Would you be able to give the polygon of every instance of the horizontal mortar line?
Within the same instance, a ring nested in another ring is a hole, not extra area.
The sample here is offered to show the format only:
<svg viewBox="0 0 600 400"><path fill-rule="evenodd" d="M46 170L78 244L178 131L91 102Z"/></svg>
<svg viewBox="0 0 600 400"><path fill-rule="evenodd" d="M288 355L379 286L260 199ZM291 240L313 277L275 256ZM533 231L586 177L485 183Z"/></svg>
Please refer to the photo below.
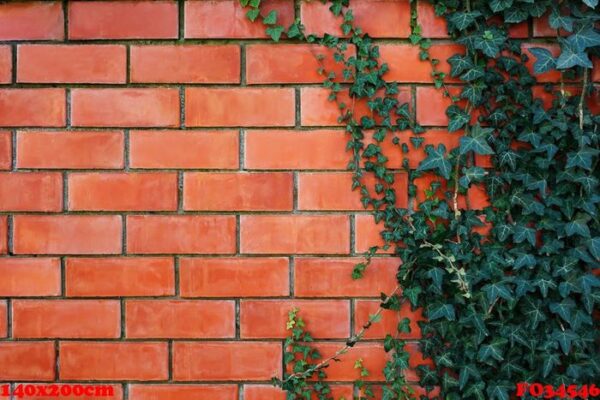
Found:
<svg viewBox="0 0 600 400"><path fill-rule="evenodd" d="M59 384L88 384L119 385L124 384L131 385L144 384L145 386L154 385L227 385L236 386L240 384L244 386L253 385L272 385L272 380L89 380L85 379L79 380L70 380L55 380L51 381L31 380L7 381L0 381L0 383L29 384L38 384L42 385ZM326 383L334 385L353 385L354 381L327 380ZM367 381L367 383L371 383L375 385L387 383L383 381ZM407 381L411 384L418 385L418 381ZM351 355L351 351L347 354Z"/></svg>
<svg viewBox="0 0 600 400"><path fill-rule="evenodd" d="M237 343L241 342L264 343L281 343L285 338L238 338L232 337L212 338L175 338L171 337L167 338L163 337L159 338L128 338L75 338L53 337L27 338L7 338L0 339L0 344L5 343L29 343L42 341L46 342L71 343L91 342L98 343L116 344L121 343L144 343L148 342L163 343L167 344L169 340L178 343L184 342L201 343L217 343L222 342ZM316 338L314 343L319 344L331 343L344 345L350 337L342 338ZM359 343L376 344L383 344L384 338L378 339L361 339ZM417 344L419 339L406 339L406 342Z"/></svg>
<svg viewBox="0 0 600 400"><path fill-rule="evenodd" d="M156 211L146 210L83 210L51 211L0 211L0 215L12 215L16 216L25 215L34 215L38 216L43 215L53 216L76 215L90 215L107 216L114 215L137 216L154 216L158 215L163 216L232 216L240 215L242 216L251 215L275 215L280 216L291 215L324 216L337 215L350 215L355 213L360 214L370 215L373 211L360 209L352 210L290 210L269 210L229 211L179 210Z"/></svg>
<svg viewBox="0 0 600 400"><path fill-rule="evenodd" d="M175 300L187 300L200 302L207 301L234 301L238 300L245 301L277 301L288 300L293 301L297 300L308 301L339 301L362 300L368 301L381 300L380 295L375 294L370 296L363 295L357 296L346 295L344 296L296 296L292 298L288 295L277 296L225 296L211 297L199 296L153 295L143 296L139 295L133 296L126 295L116 296L87 296L75 295L45 296L0 296L0 300L82 300L108 300L117 301L122 300L126 301L153 300L162 300L166 301Z"/></svg>
<svg viewBox="0 0 600 400"><path fill-rule="evenodd" d="M0 256L0 260L6 259L33 258L58 258L62 256L70 258L114 258L114 254L121 258L168 258L172 257L193 258L212 258L216 259L221 258L225 259L232 258L286 258L290 257L299 258L327 257L348 258L362 258L366 252L353 254L345 253L340 255L322 254L286 254L282 253L272 254L240 253L222 254L212 254L208 253L204 254L192 253L183 254L179 253L172 253L150 254L146 253L136 254L124 254L119 253L103 254L26 254L5 255ZM374 254L371 258L398 258L392 254ZM46 296L49 297L59 297L57 296ZM11 296L3 296L9 298Z"/></svg>

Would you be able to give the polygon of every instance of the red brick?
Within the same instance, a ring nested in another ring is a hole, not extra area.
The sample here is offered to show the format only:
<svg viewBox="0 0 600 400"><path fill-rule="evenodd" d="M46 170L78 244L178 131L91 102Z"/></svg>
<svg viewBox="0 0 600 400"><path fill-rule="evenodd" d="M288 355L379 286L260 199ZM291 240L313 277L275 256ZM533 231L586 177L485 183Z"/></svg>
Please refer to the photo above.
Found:
<svg viewBox="0 0 600 400"><path fill-rule="evenodd" d="M401 307L399 311L384 310L381 314L381 322L373 323L369 329L365 331L364 339L384 339L388 333L394 336L397 331L398 323L405 318L410 318L411 333L399 334L398 337L404 339L416 339L421 336L421 332L417 322L423 320L421 309L412 312L409 302L405 302ZM354 334L357 334L369 320L371 315L376 314L380 307L381 301L377 300L356 300L355 304L354 319Z"/></svg>
<svg viewBox="0 0 600 400"><path fill-rule="evenodd" d="M60 380L96 380L100 381L123 380L138 380L151 381L168 379L168 348L167 343L149 342L92 342L78 341L76 342L61 342L59 347L60 359Z"/></svg>
<svg viewBox="0 0 600 400"><path fill-rule="evenodd" d="M180 280L181 296L186 297L256 297L287 296L289 292L289 267L287 258L237 258L181 258L180 263Z"/></svg>
<svg viewBox="0 0 600 400"><path fill-rule="evenodd" d="M10 83L12 80L12 50L10 46L0 46L0 83Z"/></svg>
<svg viewBox="0 0 600 400"><path fill-rule="evenodd" d="M389 293L396 287L395 276L401 261L396 258L373 258L362 279L352 279L352 271L357 263L365 262L363 258L310 258L300 257L295 259L294 286L295 295L299 297L379 297L380 293ZM313 278L319 276L318 281Z"/></svg>
<svg viewBox="0 0 600 400"><path fill-rule="evenodd" d="M384 37L405 38L410 35L410 4L408 0L357 0L351 4L350 8L355 18L354 23L370 36L379 38ZM302 23L305 25L307 33L322 35L326 33L337 35L341 34L340 26L343 21L341 17L335 17L329 10L330 4L313 1L315 2L301 2Z"/></svg>
<svg viewBox="0 0 600 400"><path fill-rule="evenodd" d="M36 396L38 395L30 396L25 395L19 399L28 400L47 400L51 398L59 398L62 400L79 400L83 398L86 400L123 400L123 389L121 385L113 384L92 385L88 384L83 384L83 394L74 394L75 386L73 383L51 383L57 387L58 393L61 393L59 397L53 396ZM47 384L39 384L33 383L32 386L36 387L36 392L41 391L49 395L50 391L47 387ZM62 394L70 392L72 394L66 396ZM37 386L41 386L43 387L38 389Z"/></svg>
<svg viewBox="0 0 600 400"><path fill-rule="evenodd" d="M176 131L130 131L130 161L132 168L186 168L239 169L239 136L237 131Z"/></svg>
<svg viewBox="0 0 600 400"><path fill-rule="evenodd" d="M385 79L389 81L406 82L432 83L432 67L430 61L421 61L419 57L420 48L409 44L384 44L379 46L380 48L381 61L387 63L389 67L389 71L384 75ZM431 58L440 60L440 64L436 67L438 71L448 74L444 82L459 82L458 78L454 78L450 77L450 65L447 61L452 55L465 53L464 47L456 44L435 44L429 50ZM410 63L410 68L406 68L407 63Z"/></svg>
<svg viewBox="0 0 600 400"><path fill-rule="evenodd" d="M187 88L185 93L186 101L185 109L186 121L186 126L216 127L221 126L293 126L295 121L295 97L293 88Z"/></svg>
<svg viewBox="0 0 600 400"><path fill-rule="evenodd" d="M109 169L123 168L124 162L124 139L122 131L55 131L51 132L43 131L19 131L17 135L17 159L16 163L18 168L71 169L90 169L94 168Z"/></svg>
<svg viewBox="0 0 600 400"><path fill-rule="evenodd" d="M119 45L22 45L18 47L17 66L17 81L29 83L125 83L126 77L126 47Z"/></svg>
<svg viewBox="0 0 600 400"><path fill-rule="evenodd" d="M251 385L244 385L244 400L286 400L286 392L279 388L268 385L263 385L253 384ZM331 385L331 395L333 399L353 399L353 389L352 385ZM313 400L317 398L313 396Z"/></svg>
<svg viewBox="0 0 600 400"><path fill-rule="evenodd" d="M52 172L48 173L26 172L2 172L0 175L0 210L5 211L58 211L62 210L62 174Z"/></svg>
<svg viewBox="0 0 600 400"><path fill-rule="evenodd" d="M560 81L561 76L561 72L555 69L541 74L533 74L533 68L534 64L537 58L528 50L533 47L537 47L546 49L550 51L555 58L560 54L560 48L558 44L530 43L524 43L522 46L523 53L527 55L529 59L526 64L532 74L534 75L538 82L556 82Z"/></svg>
<svg viewBox="0 0 600 400"><path fill-rule="evenodd" d="M24 126L55 127L64 126L66 121L66 101L64 89L50 88L37 88L35 89L0 89L0 125L5 126Z"/></svg>
<svg viewBox="0 0 600 400"><path fill-rule="evenodd" d="M165 45L160 46L132 46L131 51L131 81L135 82L186 83L240 83L240 47L236 45L202 45L198 46L190 45L179 46Z"/></svg>
<svg viewBox="0 0 600 400"><path fill-rule="evenodd" d="M33 215L19 215L14 217L14 254L112 254L121 252L122 220L120 216L102 215L47 215L43 216Z"/></svg>
<svg viewBox="0 0 600 400"><path fill-rule="evenodd" d="M136 296L168 296L174 294L174 264L172 258L125 257L103 258L81 258L67 258L65 271L66 289L66 295L72 297L113 297Z"/></svg>
<svg viewBox="0 0 600 400"><path fill-rule="evenodd" d="M284 338L290 334L286 327L289 312L296 307L301 315L306 322L306 329L316 338L344 338L349 336L350 318L350 309L348 300L307 300L301 301L261 300L242 300L240 307L240 315L241 337L249 339L264 338Z"/></svg>
<svg viewBox="0 0 600 400"><path fill-rule="evenodd" d="M5 338L7 335L7 323L8 325L7 316L7 305L6 301L0 301L0 338Z"/></svg>
<svg viewBox="0 0 600 400"><path fill-rule="evenodd" d="M188 254L195 253L224 254L234 254L236 247L236 222L234 216L182 216L140 215L127 217L127 249L129 253L147 254L176 253Z"/></svg>
<svg viewBox="0 0 600 400"><path fill-rule="evenodd" d="M2 215L4 216L0 216L0 254L7 254L8 252L8 216L6 215Z"/></svg>
<svg viewBox="0 0 600 400"><path fill-rule="evenodd" d="M364 210L361 200L361 195L359 189L352 190L353 173L349 172L341 173L300 173L298 179L298 210ZM395 174L395 181L392 187L396 190L397 206L404 208L408 206L408 180L406 174ZM373 195L376 195L374 188L375 180L368 177L363 180Z"/></svg>
<svg viewBox="0 0 600 400"><path fill-rule="evenodd" d="M370 214L363 214L355 216L355 251L359 253L364 253L374 246L384 246L385 242L380 234L384 229L384 225L382 222L376 224L372 215ZM393 244L390 244L390 248L387 250L380 249L377 253L384 254L394 253Z"/></svg>
<svg viewBox="0 0 600 400"><path fill-rule="evenodd" d="M238 386L233 384L214 385L203 385L191 384L187 385L165 384L147 385L149 384L131 384L129 387L129 400L169 400L176 399L207 400L215 399L224 400L238 400Z"/></svg>
<svg viewBox="0 0 600 400"><path fill-rule="evenodd" d="M422 36L430 38L445 38L449 37L445 18L436 16L435 12L434 5L426 1L422 0L417 3L418 24L420 24L422 31Z"/></svg>
<svg viewBox="0 0 600 400"><path fill-rule="evenodd" d="M450 98L444 96L444 91L431 86L418 86L416 89L416 114L418 123L425 126L447 126L448 122L448 118L446 114L447 109L452 103ZM451 96L460 96L460 88L454 87L449 90ZM472 121L476 121L477 113L472 113ZM459 105L464 107L464 102L460 102Z"/></svg>
<svg viewBox="0 0 600 400"><path fill-rule="evenodd" d="M184 176L183 209L188 210L217 211L276 211L291 210L293 206L293 177L291 173L211 173L200 172L196 173L186 173Z"/></svg>
<svg viewBox="0 0 600 400"><path fill-rule="evenodd" d="M338 80L343 80L343 64L335 61L333 57L333 51L324 46L293 44L267 44L249 45L246 50L246 75L248 84L283 83L322 83L329 72L334 72ZM326 74L319 74L318 70L323 67ZM317 57L322 57L322 61L318 61Z"/></svg>
<svg viewBox="0 0 600 400"><path fill-rule="evenodd" d="M75 173L68 176L68 189L69 209L78 211L85 210L120 211L134 211L138 210L151 211L165 211L177 209L177 198L178 186L176 173Z"/></svg>
<svg viewBox="0 0 600 400"><path fill-rule="evenodd" d="M13 334L14 338L118 338L120 334L120 302L116 300L14 300L12 307L12 313Z"/></svg>
<svg viewBox="0 0 600 400"><path fill-rule="evenodd" d="M557 30L551 27L549 23L549 14L547 13L539 18L533 18L533 37L547 37L556 38L557 34ZM561 36L568 36L571 34L561 28L560 33Z"/></svg>
<svg viewBox="0 0 600 400"><path fill-rule="evenodd" d="M57 296L61 294L61 271L60 260L57 258L14 258L0 258L0 274L3 278L0 281L0 296L6 297L33 296Z"/></svg>
<svg viewBox="0 0 600 400"><path fill-rule="evenodd" d="M276 342L173 342L173 381L214 381L237 380L247 381L268 380L275 376L281 376L281 361L282 353L281 344Z"/></svg>
<svg viewBox="0 0 600 400"><path fill-rule="evenodd" d="M179 101L179 93L178 89L162 88L130 88L122 89L74 89L71 96L72 106L72 122L74 126L121 127L173 127L179 125L180 112Z"/></svg>
<svg viewBox="0 0 600 400"><path fill-rule="evenodd" d="M152 38L176 38L178 34L178 8L176 2L172 1L88 1L86 2L70 2L68 11L69 25L68 34L70 39L115 39Z"/></svg>
<svg viewBox="0 0 600 400"><path fill-rule="evenodd" d="M267 37L264 26L260 21L250 22L246 16L247 9L242 8L238 0L222 0L218 1L191 1L185 2L185 38L225 38L229 39L240 38L262 38ZM287 27L294 21L294 4L292 0L263 0L261 4L261 10L265 14L276 10L278 23Z"/></svg>
<svg viewBox="0 0 600 400"><path fill-rule="evenodd" d="M41 381L51 381L55 379L55 347L54 342L46 342L29 341L25 342L0 342L0 379L4 381L30 380Z"/></svg>
<svg viewBox="0 0 600 400"><path fill-rule="evenodd" d="M288 130L250 130L245 133L245 168L266 170L275 169L292 169L296 170L327 169L345 170L351 156L351 152L347 151L346 147L349 137L344 131L328 130L300 131ZM315 151L318 147L319 151Z"/></svg>
<svg viewBox="0 0 600 400"><path fill-rule="evenodd" d="M241 253L260 254L326 254L349 253L349 221L347 216L338 215L248 215L241 217Z"/></svg>
<svg viewBox="0 0 600 400"><path fill-rule="evenodd" d="M62 4L58 1L37 1L35 2L14 2L4 3L0 5L0 40L43 40L64 39L64 28Z"/></svg>
<svg viewBox="0 0 600 400"><path fill-rule="evenodd" d="M233 301L215 300L131 300L126 302L126 337L131 338L234 338L236 329L235 303Z"/></svg>
<svg viewBox="0 0 600 400"><path fill-rule="evenodd" d="M12 163L12 133L9 131L0 131L0 170L10 170Z"/></svg>

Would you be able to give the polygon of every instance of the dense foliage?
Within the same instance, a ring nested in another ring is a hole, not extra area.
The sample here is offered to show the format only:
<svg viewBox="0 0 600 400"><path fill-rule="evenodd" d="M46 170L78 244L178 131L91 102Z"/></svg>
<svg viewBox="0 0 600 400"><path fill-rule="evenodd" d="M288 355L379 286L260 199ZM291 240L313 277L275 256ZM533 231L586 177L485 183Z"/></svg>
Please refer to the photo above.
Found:
<svg viewBox="0 0 600 400"><path fill-rule="evenodd" d="M437 13L446 18L452 39L466 50L450 58L451 75L464 83L456 92L446 86L444 74L437 70L440 60L431 59L428 50L431 42L423 37L413 16L411 42L421 47L421 59L431 64L435 85L453 100L447 111L450 132L460 136L460 146L454 149L422 144L427 134L416 122L411 107L398 101L398 85L384 80L388 66L379 62L378 46L354 24L349 0L331 0L330 12L342 16L344 37L306 35L299 21L287 28L277 25L277 14L260 15L260 0L241 0L252 20L261 18L274 41L285 35L290 39L332 47L337 62L344 64L344 86L331 71L323 71L333 101L337 101L350 139L348 146L354 155L348 167L354 171L354 188L362 193L363 203L383 226L382 236L403 260L396 277L403 292L381 297L383 308L398 309L403 301L423 309L428 320L422 323L421 350L434 364L418 366L420 385L427 389L440 388L438 399L509 399L518 381L541 382L554 385L591 384L600 376L600 324L594 314L600 306L600 280L594 273L600 266L600 235L598 179L599 116L591 114L585 98L593 88L589 83L591 60L600 51L600 35L595 27L600 18L596 0L500 0L484 1L432 0ZM286 362L295 364L293 374L278 382L288 391L290 399L305 398L314 388L320 399L332 398L325 382L311 383L305 379L316 374L324 378L326 362L311 364L318 357L307 343L306 331L291 323L297 330L289 340ZM549 13L549 26L557 30L558 56L541 47L532 49L536 74L559 68L562 82L540 87L526 66L521 42L508 36L510 26ZM413 170L405 158L404 167L410 178L410 207L398 208L393 184L397 171L388 168L382 142L396 143L396 150L405 154L423 145L427 157ZM413 398L402 373L409 365L403 342L391 331L384 345L393 355L384 372L388 383L384 389L383 400ZM489 205L480 210L470 208L468 191L484 187L489 196ZM367 101L372 114L354 115L354 101ZM353 104L344 104L337 95L348 89ZM357 265L354 274L359 279L369 262ZM357 55L346 57L349 46L355 46ZM367 174L375 177L376 184L365 184ZM347 348L361 338L360 334L350 339ZM479 162L489 156L492 168ZM378 250L374 247L367 255L367 260ZM365 389L361 398L373 398Z"/></svg>

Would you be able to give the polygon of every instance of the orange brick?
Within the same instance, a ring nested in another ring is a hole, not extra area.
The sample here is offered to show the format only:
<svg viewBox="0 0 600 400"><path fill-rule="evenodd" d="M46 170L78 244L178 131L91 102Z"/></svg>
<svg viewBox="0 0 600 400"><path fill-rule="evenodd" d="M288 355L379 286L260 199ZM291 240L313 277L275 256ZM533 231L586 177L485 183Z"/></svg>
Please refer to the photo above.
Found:
<svg viewBox="0 0 600 400"><path fill-rule="evenodd" d="M357 263L364 262L364 258L316 258L300 257L295 259L294 285L295 295L299 297L379 297L380 293L389 293L396 287L395 278L400 263L400 259L387 257L383 258L373 258L362 279L352 279L352 271ZM313 278L319 276L318 281Z"/></svg>
<svg viewBox="0 0 600 400"><path fill-rule="evenodd" d="M180 278L181 296L186 297L256 297L287 296L289 292L289 267L287 258L237 258L181 258L180 263Z"/></svg>
<svg viewBox="0 0 600 400"><path fill-rule="evenodd" d="M43 216L33 215L19 215L14 217L14 254L112 254L121 252L122 219L118 216L102 215L47 215Z"/></svg>
<svg viewBox="0 0 600 400"><path fill-rule="evenodd" d="M64 38L64 27L62 6L61 2L39 1L33 2L14 2L4 3L0 5L0 40L59 40Z"/></svg>
<svg viewBox="0 0 600 400"><path fill-rule="evenodd" d="M100 168L105 169L122 168L124 164L124 140L122 131L105 131L101 132L95 131L55 131L51 132L43 131L19 131L17 135L17 159L16 163L18 168L70 169L83 169Z"/></svg>
<svg viewBox="0 0 600 400"><path fill-rule="evenodd" d="M234 216L182 216L140 215L127 217L127 249L129 253L148 254L173 253L189 254L194 253L225 254L234 254L236 247L236 222Z"/></svg>
<svg viewBox="0 0 600 400"><path fill-rule="evenodd" d="M241 217L241 253L260 254L325 254L348 253L349 249L349 221L347 216L329 215L248 215Z"/></svg>
<svg viewBox="0 0 600 400"><path fill-rule="evenodd" d="M354 23L370 36L378 38L384 37L405 38L410 35L410 4L408 0L359 0L352 3L350 7L355 18ZM326 33L337 35L341 34L340 26L343 21L341 17L335 17L329 10L330 4L318 2L301 2L302 23L305 25L307 33L322 35Z"/></svg>
<svg viewBox="0 0 600 400"><path fill-rule="evenodd" d="M383 223L376 224L372 215L370 214L363 214L355 216L355 251L359 253L364 253L374 246L384 246L385 242L381 236L381 232L385 229ZM393 243L391 243L388 250L379 249L378 253L393 253Z"/></svg>
<svg viewBox="0 0 600 400"><path fill-rule="evenodd" d="M453 103L449 97L444 97L444 93L441 89L437 89L432 86L418 86L416 89L416 114L418 123L425 126L448 126L448 118L446 114L446 110ZM460 96L460 88L453 87L449 89L451 96ZM472 122L476 120L477 116L477 112L473 112ZM464 107L464 102L460 102L459 105Z"/></svg>
<svg viewBox="0 0 600 400"><path fill-rule="evenodd" d="M133 168L186 168L239 169L239 136L237 131L130 131L130 162Z"/></svg>
<svg viewBox="0 0 600 400"><path fill-rule="evenodd" d="M185 108L186 126L214 127L241 126L293 126L295 121L295 103L294 90L289 88L187 88L185 92L186 103Z"/></svg>
<svg viewBox="0 0 600 400"><path fill-rule="evenodd" d="M237 385L230 384L216 385L199 385L191 384L187 385L165 384L147 385L149 384L131 384L129 387L129 400L161 400L184 399L196 399L200 400L205 399L234 400L238 400L238 389Z"/></svg>
<svg viewBox="0 0 600 400"><path fill-rule="evenodd" d="M119 45L22 45L18 47L17 66L17 81L29 83L125 83L126 77L126 47Z"/></svg>
<svg viewBox="0 0 600 400"><path fill-rule="evenodd" d="M14 172L4 172L0 174L0 210L5 211L58 211L62 210L62 176L60 173Z"/></svg>
<svg viewBox="0 0 600 400"><path fill-rule="evenodd" d="M8 252L8 216L4 215L0 217L0 254L7 254Z"/></svg>
<svg viewBox="0 0 600 400"><path fill-rule="evenodd" d="M67 258L65 271L66 289L66 295L72 297L113 297L136 296L166 296L174 294L174 264L172 258L162 257L153 258L143 257L83 258Z"/></svg>
<svg viewBox="0 0 600 400"><path fill-rule="evenodd" d="M237 0L224 0L220 1L191 1L185 2L185 38L261 38L267 37L264 25L260 21L250 22L246 16L246 11ZM278 23L288 27L294 20L294 4L292 0L263 0L261 4L261 10L265 15L271 11L277 11Z"/></svg>
<svg viewBox="0 0 600 400"><path fill-rule="evenodd" d="M7 316L7 305L6 301L0 301L0 338L5 338L7 335L7 323L8 325Z"/></svg>
<svg viewBox="0 0 600 400"><path fill-rule="evenodd" d="M253 384L251 385L244 385L244 400L286 400L286 392L279 388L268 385L261 385ZM331 396L335 399L349 399L353 398L353 389L352 385L331 385Z"/></svg>
<svg viewBox="0 0 600 400"><path fill-rule="evenodd" d="M280 343L272 342L173 342L173 381L215 381L238 380L247 381L268 380L275 376L280 376L282 371L281 366L282 349Z"/></svg>
<svg viewBox="0 0 600 400"><path fill-rule="evenodd" d="M48 88L38 88L36 89L0 89L0 125L5 126L24 126L55 127L64 126L66 121L66 98L64 89Z"/></svg>
<svg viewBox="0 0 600 400"><path fill-rule="evenodd" d="M10 46L0 46L0 83L10 83L12 80L12 50Z"/></svg>
<svg viewBox="0 0 600 400"><path fill-rule="evenodd" d="M55 347L54 342L46 342L29 341L25 342L0 342L0 379L4 381L32 380L39 381L51 381L55 379Z"/></svg>
<svg viewBox="0 0 600 400"><path fill-rule="evenodd" d="M429 38L445 38L449 37L448 33L447 24L445 18L436 16L435 12L434 5L426 1L420 0L417 5L418 22L422 29L422 36Z"/></svg>
<svg viewBox="0 0 600 400"><path fill-rule="evenodd" d="M62 400L78 400L84 398L87 400L123 400L123 389L121 385L113 384L92 385L88 384L82 384L82 393L77 389L73 383L51 383L57 387L57 393L61 393L58 398ZM52 389L48 389L46 384L27 383L36 389L36 393L42 393L49 394ZM57 396L47 396L43 395L39 396L35 395L31 396L24 395L21 399L26 400L49 400L47 399ZM65 395L62 393L71 393L71 395Z"/></svg>
<svg viewBox="0 0 600 400"><path fill-rule="evenodd" d="M409 303L405 302L401 307L399 311L384 310L381 314L382 318L380 322L373 323L369 329L365 331L364 339L384 339L388 333L394 336L397 331L398 323L405 318L410 318L411 333L399 334L398 337L404 339L416 339L421 337L421 332L417 322L424 320L421 310L412 311ZM355 304L354 319L354 334L357 334L369 320L371 315L376 314L380 307L381 301L377 300L356 300Z"/></svg>
<svg viewBox="0 0 600 400"><path fill-rule="evenodd" d="M539 18L533 18L533 37L547 37L556 38L557 34L556 29L552 28L549 23L549 12ZM560 33L561 36L568 36L571 34L561 28Z"/></svg>
<svg viewBox="0 0 600 400"><path fill-rule="evenodd" d="M71 94L72 108L72 122L74 126L121 127L169 127L178 126L180 117L179 102L179 93L178 89L162 88L130 88L122 89L73 89Z"/></svg>
<svg viewBox="0 0 600 400"><path fill-rule="evenodd" d="M131 82L156 82L167 83L171 82L210 83L240 83L240 49L238 45L225 45L221 46L211 45L194 46L194 45L164 46L132 46L131 51Z"/></svg>
<svg viewBox="0 0 600 400"><path fill-rule="evenodd" d="M0 296L6 297L33 296L57 296L61 294L61 273L60 260L57 258L0 258L0 274L3 278L0 282Z"/></svg>
<svg viewBox="0 0 600 400"><path fill-rule="evenodd" d="M286 130L250 130L245 133L245 168L266 170L273 169L292 169L296 170L315 169L332 169L345 170L352 154L345 149L349 138L344 131L328 130L300 131ZM318 147L319 151L315 151Z"/></svg>
<svg viewBox="0 0 600 400"><path fill-rule="evenodd" d="M184 176L183 209L188 210L217 211L274 211L291 210L293 206L293 177L291 173L211 173L200 172L196 173L186 173Z"/></svg>
<svg viewBox="0 0 600 400"><path fill-rule="evenodd" d="M233 301L215 300L131 300L126 303L126 337L131 338L233 338L235 334L235 305Z"/></svg>
<svg viewBox="0 0 600 400"><path fill-rule="evenodd" d="M142 210L147 211L165 211L177 209L177 198L178 186L176 173L76 173L68 175L68 189L69 209L79 211L83 210L124 211Z"/></svg>
<svg viewBox="0 0 600 400"><path fill-rule="evenodd" d="M13 337L18 338L118 338L120 334L120 302L116 300L14 300L12 308Z"/></svg>
<svg viewBox="0 0 600 400"><path fill-rule="evenodd" d="M60 359L60 380L96 380L100 381L123 380L142 380L146 381L165 380L168 376L168 348L167 343L149 342L92 342L79 341L75 342L61 342L59 347Z"/></svg>
<svg viewBox="0 0 600 400"><path fill-rule="evenodd" d="M243 300L240 305L240 315L241 337L249 339L264 338L284 338L291 333L285 328L289 312L296 307L307 325L307 329L315 338L344 338L349 336L350 318L350 309L348 300L304 300L292 301L270 300Z"/></svg>
<svg viewBox="0 0 600 400"><path fill-rule="evenodd" d="M353 173L347 172L342 173L303 173L299 174L298 183L298 209L303 210L364 210L361 200L361 195L359 189L352 190ZM408 179L406 174L395 174L395 180L393 187L396 193L397 206L404 208L408 206ZM373 195L376 195L374 188L374 180L368 177L363 180Z"/></svg>
<svg viewBox="0 0 600 400"><path fill-rule="evenodd" d="M178 34L178 10L176 2L170 1L87 1L85 2L70 2L68 12L69 25L68 34L70 39L123 39L146 38L176 38Z"/></svg>
<svg viewBox="0 0 600 400"><path fill-rule="evenodd" d="M0 170L10 170L12 163L12 133L8 131L0 131Z"/></svg>

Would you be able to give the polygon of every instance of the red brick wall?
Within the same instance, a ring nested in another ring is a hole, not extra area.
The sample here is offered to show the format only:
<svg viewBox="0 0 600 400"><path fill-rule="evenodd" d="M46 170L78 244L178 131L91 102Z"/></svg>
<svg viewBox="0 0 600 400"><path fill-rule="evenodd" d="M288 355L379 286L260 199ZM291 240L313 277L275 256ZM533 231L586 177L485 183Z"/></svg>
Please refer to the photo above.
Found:
<svg viewBox="0 0 600 400"><path fill-rule="evenodd" d="M362 209L358 193L351 193L344 133L338 124L336 106L327 101L328 90L322 89L313 52L322 49L287 43L271 44L260 25L247 22L237 0L209 1L120 1L16 2L0 4L0 206L0 382L103 382L114 385L116 399L282 399L282 393L267 386L271 376L282 374L282 344L288 310L299 307L325 355L331 353L375 311L379 292L392 290L398 259L378 257L363 280L353 281L349 275L361 252L378 243L378 229ZM429 127L428 142L455 145L457 137L444 131L446 101L431 85L429 65L418 62L418 51L407 43L410 7L408 0L352 0L357 22L382 42L381 55L391 66L388 78L400 81L402 98L412 103L420 123ZM373 380L382 380L381 367L386 360L379 340L396 325L397 315L385 314L383 324L370 330L364 343L329 370L330 378L345 383L358 377L352 363L361 357ZM295 9L292 0L266 1L286 24L300 16L309 32L336 31L337 22L320 2L302 3ZM444 27L427 5L419 4L418 13L426 34L438 39L431 54L444 60L458 49L444 38ZM554 35L541 23L512 30L515 36ZM407 205L407 178L399 176L397 188L401 205ZM347 395L350 385L340 384L336 390ZM400 165L401 159L392 157L390 163Z"/></svg>

